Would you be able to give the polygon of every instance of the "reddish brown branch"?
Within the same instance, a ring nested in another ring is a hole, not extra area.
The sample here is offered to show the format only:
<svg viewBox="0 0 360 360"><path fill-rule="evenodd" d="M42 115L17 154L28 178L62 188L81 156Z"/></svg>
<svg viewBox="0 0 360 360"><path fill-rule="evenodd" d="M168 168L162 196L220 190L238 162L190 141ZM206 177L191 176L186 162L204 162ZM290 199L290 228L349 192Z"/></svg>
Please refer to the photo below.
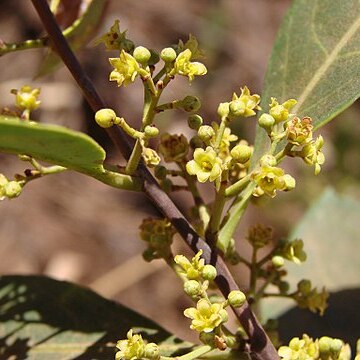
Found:
<svg viewBox="0 0 360 360"><path fill-rule="evenodd" d="M144 191L155 206L165 217L169 218L179 233L195 253L202 248L205 261L214 265L219 273L216 282L222 293L226 296L232 290L238 290L238 287L229 270L223 260L214 249L211 249L207 243L197 235L187 220L168 196L158 185L156 181L146 167L142 163L138 170L138 174L144 179ZM56 22L49 8L46 0L31 0L38 13L55 49L73 76L82 91L85 98L94 112L106 106L89 78L85 73L77 59L68 44ZM251 358L261 360L273 360L279 358L275 349L247 302L243 307L234 309L236 315L249 337L250 340ZM125 158L128 158L132 149L131 144L127 136L117 128L113 127L106 131L116 146Z"/></svg>

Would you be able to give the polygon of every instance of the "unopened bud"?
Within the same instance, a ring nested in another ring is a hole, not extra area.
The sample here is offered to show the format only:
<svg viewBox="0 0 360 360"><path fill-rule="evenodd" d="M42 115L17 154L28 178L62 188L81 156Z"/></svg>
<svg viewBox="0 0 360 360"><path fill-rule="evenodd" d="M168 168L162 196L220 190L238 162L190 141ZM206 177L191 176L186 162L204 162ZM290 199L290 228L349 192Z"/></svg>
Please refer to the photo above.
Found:
<svg viewBox="0 0 360 360"><path fill-rule="evenodd" d="M238 290L234 290L229 293L228 298L229 304L234 307L241 307L246 301L246 296L243 292Z"/></svg>
<svg viewBox="0 0 360 360"><path fill-rule="evenodd" d="M188 117L188 125L191 129L196 130L198 130L201 125L202 125L203 121L202 117L200 115L196 114L193 114Z"/></svg>
<svg viewBox="0 0 360 360"><path fill-rule="evenodd" d="M243 144L237 144L231 151L231 155L233 158L235 160L242 164L244 164L249 160L251 156L253 151L251 147L247 145Z"/></svg>
<svg viewBox="0 0 360 360"><path fill-rule="evenodd" d="M165 62L169 63L175 60L177 56L176 52L173 48L169 47L167 47L162 50L160 54L160 58Z"/></svg>
<svg viewBox="0 0 360 360"><path fill-rule="evenodd" d="M206 280L212 281L213 280L216 278L217 274L216 268L212 265L205 265L202 271L202 277Z"/></svg>
<svg viewBox="0 0 360 360"><path fill-rule="evenodd" d="M142 46L139 46L134 49L133 56L135 59L137 61L142 64L143 64L147 63L151 56L151 55L150 51L146 48Z"/></svg>
<svg viewBox="0 0 360 360"><path fill-rule="evenodd" d="M214 136L215 136L215 132L213 128L211 126L207 125L202 125L204 126L200 126L198 130L198 136L202 141L207 142Z"/></svg>
<svg viewBox="0 0 360 360"><path fill-rule="evenodd" d="M117 119L116 112L115 114L114 110L108 108L104 108L96 112L95 116L95 120L100 127L104 128L108 128L120 122Z"/></svg>

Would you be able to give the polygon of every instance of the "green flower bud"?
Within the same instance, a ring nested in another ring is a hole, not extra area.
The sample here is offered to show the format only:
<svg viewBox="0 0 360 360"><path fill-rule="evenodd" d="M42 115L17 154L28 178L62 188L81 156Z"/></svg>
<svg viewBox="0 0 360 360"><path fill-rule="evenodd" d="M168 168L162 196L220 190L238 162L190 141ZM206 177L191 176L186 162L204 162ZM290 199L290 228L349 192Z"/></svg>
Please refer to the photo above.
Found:
<svg viewBox="0 0 360 360"><path fill-rule="evenodd" d="M229 109L230 103L228 102L224 103L220 103L217 110L218 115L222 118L228 116L230 111L230 107Z"/></svg>
<svg viewBox="0 0 360 360"><path fill-rule="evenodd" d="M116 112L115 114L114 110L108 108L104 108L96 112L95 116L95 120L100 127L104 128L108 128L114 125L114 124L118 124L119 122L117 119Z"/></svg>
<svg viewBox="0 0 360 360"><path fill-rule="evenodd" d="M311 292L311 289L312 285L310 280L304 279L300 281L297 286L298 290L303 294L307 294Z"/></svg>
<svg viewBox="0 0 360 360"><path fill-rule="evenodd" d="M207 345L214 346L215 334L212 332L209 333L205 332L201 332L199 336L200 341L205 344Z"/></svg>
<svg viewBox="0 0 360 360"><path fill-rule="evenodd" d="M17 197L21 194L22 188L22 187L19 182L15 181L9 181L4 187L5 196L9 198L9 199Z"/></svg>
<svg viewBox="0 0 360 360"><path fill-rule="evenodd" d="M196 130L198 130L201 125L202 125L203 121L202 117L200 115L196 114L193 114L188 117L188 125L191 129Z"/></svg>
<svg viewBox="0 0 360 360"><path fill-rule="evenodd" d="M270 132L272 128L275 124L275 119L270 114L264 113L263 113L258 120L258 122L259 126L263 128L268 132Z"/></svg>
<svg viewBox="0 0 360 360"><path fill-rule="evenodd" d="M182 109L187 112L194 112L199 110L201 106L201 103L199 99L195 96L194 96L188 95L190 96L186 96L180 103Z"/></svg>
<svg viewBox="0 0 360 360"><path fill-rule="evenodd" d="M154 173L156 178L160 180L164 180L165 179L167 175L167 171L165 167L161 165L159 165L155 167L155 169Z"/></svg>
<svg viewBox="0 0 360 360"><path fill-rule="evenodd" d="M275 268L279 268L283 266L285 262L284 258L282 256L276 255L278 256L273 256L272 259L272 263Z"/></svg>
<svg viewBox="0 0 360 360"><path fill-rule="evenodd" d="M229 304L234 307L241 307L246 301L246 296L243 292L238 290L234 290L229 293L228 298Z"/></svg>
<svg viewBox="0 0 360 360"><path fill-rule="evenodd" d="M133 56L135 59L137 61L142 64L146 64L150 58L151 56L151 55L150 51L146 48L142 46L139 46L135 48L133 52Z"/></svg>
<svg viewBox="0 0 360 360"><path fill-rule="evenodd" d="M160 352L159 347L157 344L153 343L149 343L145 345L144 354L147 359L152 360L156 360L160 359Z"/></svg>
<svg viewBox="0 0 360 360"><path fill-rule="evenodd" d="M232 149L230 153L234 160L238 161L239 163L244 164L249 161L250 158L253 152L252 146L251 148L250 146L243 144L238 144Z"/></svg>
<svg viewBox="0 0 360 360"><path fill-rule="evenodd" d="M186 294L192 297L196 297L201 294L202 288L199 282L195 280L189 280L184 283L184 290Z"/></svg>
<svg viewBox="0 0 360 360"><path fill-rule="evenodd" d="M191 138L189 143L192 149L201 148L204 146L204 143L198 135L195 135L195 136Z"/></svg>
<svg viewBox="0 0 360 360"><path fill-rule="evenodd" d="M319 339L319 349L320 353L322 356L326 355L330 355L330 351L332 344L333 339L329 337L325 336L324 336Z"/></svg>
<svg viewBox="0 0 360 360"><path fill-rule="evenodd" d="M158 52L152 49L150 49L151 56L148 62L148 65L154 65L158 63L160 59Z"/></svg>
<svg viewBox="0 0 360 360"><path fill-rule="evenodd" d="M148 138L156 137L159 133L159 129L153 125L147 125L144 129L145 136Z"/></svg>
<svg viewBox="0 0 360 360"><path fill-rule="evenodd" d="M172 181L170 179L166 178L165 179L161 181L161 186L163 190L167 193L170 193L172 189L173 185Z"/></svg>
<svg viewBox="0 0 360 360"><path fill-rule="evenodd" d="M285 281L281 281L278 286L279 290L281 294L285 294L289 291L290 287L289 283Z"/></svg>
<svg viewBox="0 0 360 360"><path fill-rule="evenodd" d="M202 271L202 277L206 280L207 280L211 281L215 279L217 275L217 272L215 267L211 265L205 265Z"/></svg>
<svg viewBox="0 0 360 360"><path fill-rule="evenodd" d="M168 63L172 62L176 59L177 55L175 50L173 48L169 47L167 47L162 50L160 54L160 58L165 62Z"/></svg>
<svg viewBox="0 0 360 360"><path fill-rule="evenodd" d="M207 125L203 125L199 127L198 132L198 136L202 141L206 142L210 141L211 138L215 136L215 132L212 126Z"/></svg>

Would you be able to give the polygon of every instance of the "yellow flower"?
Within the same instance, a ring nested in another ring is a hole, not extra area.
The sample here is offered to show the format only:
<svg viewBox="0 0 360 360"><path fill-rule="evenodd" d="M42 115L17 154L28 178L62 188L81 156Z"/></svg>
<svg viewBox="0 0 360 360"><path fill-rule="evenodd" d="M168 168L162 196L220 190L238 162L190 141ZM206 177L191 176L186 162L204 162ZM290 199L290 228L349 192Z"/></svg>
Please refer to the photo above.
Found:
<svg viewBox="0 0 360 360"><path fill-rule="evenodd" d="M232 100L229 107L230 111L230 115L235 116L249 117L254 115L257 113L253 110L259 110L261 109L259 105L260 101L260 96L256 94L251 95L249 90L246 86L243 88L241 88L241 95L237 96L235 92L233 95Z"/></svg>
<svg viewBox="0 0 360 360"><path fill-rule="evenodd" d="M26 85L19 90L14 89L10 92L16 95L15 104L19 109L31 111L37 109L40 105L41 101L38 100L39 94L40 94L40 90L41 89L37 88L32 89L30 86Z"/></svg>
<svg viewBox="0 0 360 360"><path fill-rule="evenodd" d="M280 168L273 166L265 165L260 167L261 169L253 174L253 179L257 185L257 187L254 192L253 196L260 196L266 194L271 197L275 197L277 190L285 191L290 190L295 187L295 179L289 175L284 173L284 170Z"/></svg>
<svg viewBox="0 0 360 360"><path fill-rule="evenodd" d="M115 358L117 360L130 360L143 359L145 351L145 343L141 335L137 334L133 335L132 329L127 332L127 340L118 340L116 347L120 350L116 353Z"/></svg>
<svg viewBox="0 0 360 360"><path fill-rule="evenodd" d="M324 143L324 141L321 135L316 139L316 140L306 145L302 148L300 156L304 161L306 164L315 166L315 175L319 174L321 170L321 165L323 165L325 161L325 157L323 153L322 154L321 149Z"/></svg>
<svg viewBox="0 0 360 360"><path fill-rule="evenodd" d="M114 24L111 26L110 31L102 36L95 40L95 46L101 43L105 43L106 50L120 50L118 51L124 50L127 52L131 52L134 48L134 43L130 40L126 38L126 31L120 32L119 26L120 22L119 20L115 20Z"/></svg>
<svg viewBox="0 0 360 360"><path fill-rule="evenodd" d="M222 323L227 321L227 313L222 304L216 303L212 304L209 300L203 298L198 301L196 308L189 308L184 311L184 315L192 320L190 328L199 332L203 332L207 333L211 332L218 326Z"/></svg>
<svg viewBox="0 0 360 360"><path fill-rule="evenodd" d="M129 85L132 82L134 82L135 78L139 75L140 67L138 63L133 56L123 50L122 50L120 54L119 58L109 58L110 64L115 68L110 74L109 80L117 82L118 86L124 85L125 86Z"/></svg>
<svg viewBox="0 0 360 360"><path fill-rule="evenodd" d="M220 177L222 172L222 161L217 155L213 148L209 146L205 150L201 148L196 148L194 152L194 160L189 161L186 165L187 172L191 175L196 175L199 182L213 181Z"/></svg>
<svg viewBox="0 0 360 360"><path fill-rule="evenodd" d="M312 119L309 117L304 117L301 121L299 117L295 117L285 124L286 131L286 137L289 142L295 145L301 145L309 143L312 139L312 131L313 127L311 123L312 123Z"/></svg>
<svg viewBox="0 0 360 360"><path fill-rule="evenodd" d="M289 346L282 346L278 349L278 353L281 358L285 360L314 360L318 359L319 354L317 341L314 342L308 335L304 334L302 339L297 338L299 337L294 338L290 341Z"/></svg>
<svg viewBox="0 0 360 360"><path fill-rule="evenodd" d="M303 249L304 243L303 245L303 240L299 239L295 239L295 240L285 243L285 245L279 254L288 260L298 264L305 261L307 256Z"/></svg>
<svg viewBox="0 0 360 360"><path fill-rule="evenodd" d="M191 62L192 53L190 49L186 49L178 55L175 61L174 65L173 74L177 74L189 77L189 81L193 80L195 76L205 75L207 72L205 65L199 62Z"/></svg>
<svg viewBox="0 0 360 360"><path fill-rule="evenodd" d="M269 114L275 119L276 123L282 122L287 120L291 114L288 112L292 109L291 108L295 106L297 102L295 99L290 99L286 101L282 104L279 104L276 98L272 97L271 99L271 103L269 104L270 108Z"/></svg>
<svg viewBox="0 0 360 360"><path fill-rule="evenodd" d="M188 280L197 280L201 279L203 270L204 270L205 264L205 260L201 258L202 253L201 249L192 259L190 262L184 255L176 255L174 259L175 263L179 265L180 267L179 274L181 274L185 276Z"/></svg>

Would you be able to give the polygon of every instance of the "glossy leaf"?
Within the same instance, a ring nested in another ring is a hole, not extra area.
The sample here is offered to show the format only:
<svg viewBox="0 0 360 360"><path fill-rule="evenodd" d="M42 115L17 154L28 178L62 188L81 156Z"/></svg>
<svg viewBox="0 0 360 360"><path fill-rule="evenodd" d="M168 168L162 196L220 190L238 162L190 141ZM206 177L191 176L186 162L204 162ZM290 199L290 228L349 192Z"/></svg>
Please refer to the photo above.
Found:
<svg viewBox="0 0 360 360"><path fill-rule="evenodd" d="M298 103L293 112L301 116L308 116L313 117L315 128L321 127L354 102L360 95L360 2L356 0L344 0L340 3L332 0L295 0L287 14L279 31L271 56L266 76L261 107L267 112L270 97L276 97L281 101L291 98L297 99ZM256 159L267 149L267 137L264 130L258 128L256 139Z"/></svg>
<svg viewBox="0 0 360 360"><path fill-rule="evenodd" d="M80 132L68 129L60 126L21 121L20 119L4 116L0 116L0 151L9 153L29 155L37 159L68 168L91 176L112 186L132 190L141 190L141 182L135 178L107 170L102 166L106 155L104 149L90 137Z"/></svg>
<svg viewBox="0 0 360 360"><path fill-rule="evenodd" d="M2 276L0 280L0 359L6 359L61 360L80 359L87 360L91 359L104 360L114 359L116 341L125 338L127 331L131 328L136 332L140 332L145 339L158 343L161 347L163 355L170 356L190 350L193 345L188 342L184 342L169 333L152 321L121 305L105 299L89 290L67 282L62 282L39 276Z"/></svg>
<svg viewBox="0 0 360 360"><path fill-rule="evenodd" d="M71 25L63 31L63 33L73 50L75 51L87 45L96 31L99 25L107 5L107 0L91 0L84 14ZM38 70L36 77L46 76L56 70L60 65L61 61L57 54L50 48Z"/></svg>

